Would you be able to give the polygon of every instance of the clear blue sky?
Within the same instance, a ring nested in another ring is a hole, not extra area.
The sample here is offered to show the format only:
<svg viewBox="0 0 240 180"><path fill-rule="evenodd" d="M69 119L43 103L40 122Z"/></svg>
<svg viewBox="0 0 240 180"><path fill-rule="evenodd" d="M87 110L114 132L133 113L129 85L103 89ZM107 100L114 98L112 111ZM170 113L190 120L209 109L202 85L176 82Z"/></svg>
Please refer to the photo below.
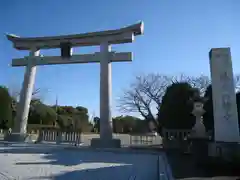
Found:
<svg viewBox="0 0 240 180"><path fill-rule="evenodd" d="M145 34L141 37L137 37L135 42L131 44L114 46L113 49L120 51L132 51L134 54L134 59L132 63L117 63L113 64L112 76L113 84L113 115L118 115L119 113L116 109L116 98L121 95L122 89L127 88L136 75L140 73L149 73L153 72L167 74L177 74L183 72L190 75L198 75L202 73L209 75L208 53L211 48L216 47L231 47L234 69L235 74L240 72L240 62L239 64L240 52L240 0L118 0L44 0L38 1L26 0L22 1L18 0L0 0L0 83L15 88L20 88L23 78L24 68L13 68L9 66L12 58L21 57L29 53L23 52L13 49L11 43L6 40L4 33L12 33L22 36L44 36L77 33L117 28L134 23L140 20L144 21L145 25ZM99 64L82 64L78 65L64 65L38 67L35 87L41 88L45 103L55 103L56 93L59 97L59 103L67 105L81 105L87 107L90 113L95 112L97 116L99 112ZM75 49L74 53L80 53L93 52L98 50L96 47ZM58 51L42 51L42 54L57 55Z"/></svg>

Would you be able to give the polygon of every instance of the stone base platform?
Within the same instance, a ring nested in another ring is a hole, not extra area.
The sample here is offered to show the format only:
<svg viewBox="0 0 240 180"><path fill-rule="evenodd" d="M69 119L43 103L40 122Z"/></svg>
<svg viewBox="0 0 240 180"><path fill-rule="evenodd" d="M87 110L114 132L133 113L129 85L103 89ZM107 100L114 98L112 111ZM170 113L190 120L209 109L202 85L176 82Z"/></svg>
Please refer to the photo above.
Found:
<svg viewBox="0 0 240 180"><path fill-rule="evenodd" d="M208 138L202 137L192 137L190 138L191 142L191 149L193 156L195 162L200 165L204 165L207 161L208 157Z"/></svg>
<svg viewBox="0 0 240 180"><path fill-rule="evenodd" d="M97 138L93 138L91 141L91 147L96 148L121 148L121 140L119 139L114 139L108 140Z"/></svg>
<svg viewBox="0 0 240 180"><path fill-rule="evenodd" d="M208 145L208 155L211 157L221 157L228 161L232 161L231 160L235 155L239 156L240 148L240 143L236 142L235 143L223 142L209 142Z"/></svg>
<svg viewBox="0 0 240 180"><path fill-rule="evenodd" d="M4 141L13 142L27 142L29 141L29 137L28 139L29 135L28 134L14 133L10 133L12 134L8 134L4 137Z"/></svg>

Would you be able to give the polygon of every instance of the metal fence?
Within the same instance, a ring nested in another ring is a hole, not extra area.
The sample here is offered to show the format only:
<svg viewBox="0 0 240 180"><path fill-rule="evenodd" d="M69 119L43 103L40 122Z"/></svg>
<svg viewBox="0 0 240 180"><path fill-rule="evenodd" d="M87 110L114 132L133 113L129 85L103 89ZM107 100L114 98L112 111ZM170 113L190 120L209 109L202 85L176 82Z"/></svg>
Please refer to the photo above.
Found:
<svg viewBox="0 0 240 180"><path fill-rule="evenodd" d="M179 149L184 151L188 151L189 143L188 137L189 137L192 131L191 129L180 130L178 129L163 129L162 133L163 135L162 139L163 147L167 149Z"/></svg>
<svg viewBox="0 0 240 180"><path fill-rule="evenodd" d="M188 138L192 131L191 129L180 130L176 129L163 129L163 137L164 139L173 140L173 139L186 140Z"/></svg>
<svg viewBox="0 0 240 180"><path fill-rule="evenodd" d="M38 137L37 142L54 142L58 144L67 143L67 144L80 145L82 143L81 138L81 134L80 132L72 131L66 131L48 130L40 130L39 133Z"/></svg>
<svg viewBox="0 0 240 180"><path fill-rule="evenodd" d="M157 143L155 143L156 141L157 135L153 133L148 133L146 134L130 134L130 145L152 145Z"/></svg>
<svg viewBox="0 0 240 180"><path fill-rule="evenodd" d="M91 144L91 140L94 138L100 138L100 134L88 133L82 133L75 131L63 131L51 129L40 129L35 131L31 131L31 133L29 133L29 137L30 141L36 142L39 143L51 143L62 144L81 145L88 146ZM113 133L113 138L120 139L122 144L122 146L126 146L145 145L161 145L162 143L162 139L161 137L157 135L152 133L142 134L117 134ZM3 135L8 133L8 131L2 132L4 131L0 131L0 136L3 141L5 135Z"/></svg>

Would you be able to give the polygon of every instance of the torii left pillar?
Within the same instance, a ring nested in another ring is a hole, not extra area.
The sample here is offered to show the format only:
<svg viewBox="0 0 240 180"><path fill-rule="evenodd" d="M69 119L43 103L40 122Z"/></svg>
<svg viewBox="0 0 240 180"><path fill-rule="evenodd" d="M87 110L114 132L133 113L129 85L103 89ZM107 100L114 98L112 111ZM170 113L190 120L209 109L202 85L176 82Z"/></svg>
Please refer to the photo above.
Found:
<svg viewBox="0 0 240 180"><path fill-rule="evenodd" d="M27 136L27 131L28 117L31 100L35 81L36 73L36 65L32 63L31 58L34 58L35 56L39 56L40 51L36 49L33 49L30 51L28 64L26 67L23 84L21 89L19 102L17 105L17 114L15 119L13 131L11 135L7 136L5 140L10 141L17 141L15 142L22 141L20 142L25 141L25 140Z"/></svg>

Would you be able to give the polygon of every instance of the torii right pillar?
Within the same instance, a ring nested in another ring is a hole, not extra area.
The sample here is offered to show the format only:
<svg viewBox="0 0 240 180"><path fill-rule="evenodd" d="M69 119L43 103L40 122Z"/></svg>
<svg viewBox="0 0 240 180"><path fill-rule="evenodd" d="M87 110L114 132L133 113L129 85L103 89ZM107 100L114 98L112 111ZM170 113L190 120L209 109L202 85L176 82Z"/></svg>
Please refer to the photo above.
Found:
<svg viewBox="0 0 240 180"><path fill-rule="evenodd" d="M112 107L111 108L112 90L112 82L111 63L110 59L111 53L111 48L110 44L107 43L109 42L104 42L100 44L100 52L101 56L100 63L100 138L92 139L91 144L92 147L99 148L120 148L121 146L121 140L119 139L113 139L112 130L112 117L111 113Z"/></svg>
<svg viewBox="0 0 240 180"><path fill-rule="evenodd" d="M239 128L237 107L236 98L234 79L233 72L231 56L230 48L212 48L209 54L212 84L213 103L214 119L214 142L219 146L221 150L216 150L216 147L214 153L218 153L215 151L226 151L222 149L224 143L224 148L228 144L238 144L239 140L240 140L239 135Z"/></svg>

